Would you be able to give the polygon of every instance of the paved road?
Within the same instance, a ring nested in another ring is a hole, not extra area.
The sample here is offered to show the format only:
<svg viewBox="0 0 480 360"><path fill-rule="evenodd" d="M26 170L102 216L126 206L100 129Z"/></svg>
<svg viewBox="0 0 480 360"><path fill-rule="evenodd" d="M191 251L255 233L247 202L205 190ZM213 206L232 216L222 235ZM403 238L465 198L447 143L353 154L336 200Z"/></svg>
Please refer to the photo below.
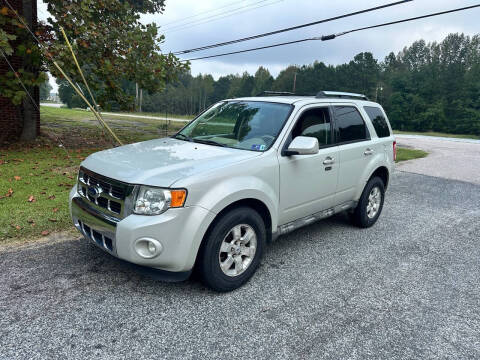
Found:
<svg viewBox="0 0 480 360"><path fill-rule="evenodd" d="M480 185L399 172L393 180L382 217L372 229L354 229L342 215L307 227L279 239L270 245L262 266L252 280L243 288L228 294L213 293L194 280L175 284L162 283L143 276L126 265L78 239L0 251L0 359L112 359L116 358L169 359L245 358L272 359L294 358L309 359L429 359L450 358L455 359L480 358Z"/></svg>
<svg viewBox="0 0 480 360"><path fill-rule="evenodd" d="M44 103L40 103L41 106L52 107L56 108L60 108L65 105L64 104L58 103L50 103L46 102Z"/></svg>
<svg viewBox="0 0 480 360"><path fill-rule="evenodd" d="M439 138L435 138L424 136L419 136L397 135L396 137L399 146L421 149L429 152L429 156L425 158L402 162L398 166L398 170L464 181L480 184L480 140Z"/></svg>
<svg viewBox="0 0 480 360"><path fill-rule="evenodd" d="M187 123L191 121L192 120L186 119L166 117L150 116L143 115L127 114L118 113L102 112L102 115L119 117L138 118L148 119L155 120L163 120L161 121L170 120L168 121Z"/></svg>

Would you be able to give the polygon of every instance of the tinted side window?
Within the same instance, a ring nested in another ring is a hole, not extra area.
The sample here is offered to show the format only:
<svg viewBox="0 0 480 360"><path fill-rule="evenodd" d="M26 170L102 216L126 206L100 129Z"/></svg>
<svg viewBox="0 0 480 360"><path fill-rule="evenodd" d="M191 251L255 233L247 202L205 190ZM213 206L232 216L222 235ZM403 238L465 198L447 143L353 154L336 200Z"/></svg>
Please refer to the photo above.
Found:
<svg viewBox="0 0 480 360"><path fill-rule="evenodd" d="M370 107L366 106L364 109L368 115L372 123L379 138L388 137L391 135L390 132L386 119L383 113L380 108L376 107Z"/></svg>
<svg viewBox="0 0 480 360"><path fill-rule="evenodd" d="M337 142L340 143L354 141L364 140L369 137L367 129L362 117L356 108L349 106L334 106L335 114L335 121L337 137Z"/></svg>
<svg viewBox="0 0 480 360"><path fill-rule="evenodd" d="M331 123L328 108L317 108L313 109L309 109L303 113L292 131L292 139L298 136L317 137L320 146L328 145L332 143L331 136Z"/></svg>

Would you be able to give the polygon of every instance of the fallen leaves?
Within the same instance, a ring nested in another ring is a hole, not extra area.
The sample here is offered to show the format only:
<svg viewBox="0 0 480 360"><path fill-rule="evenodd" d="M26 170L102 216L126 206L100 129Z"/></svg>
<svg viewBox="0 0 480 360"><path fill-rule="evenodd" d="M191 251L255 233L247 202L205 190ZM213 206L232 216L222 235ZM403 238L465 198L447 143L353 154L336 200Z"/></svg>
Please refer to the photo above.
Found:
<svg viewBox="0 0 480 360"><path fill-rule="evenodd" d="M19 176L14 176L14 179L17 181L21 180L21 177Z"/></svg>
<svg viewBox="0 0 480 360"><path fill-rule="evenodd" d="M30 195L28 199L28 203L29 201L31 203L36 201L35 197L32 195Z"/></svg>
<svg viewBox="0 0 480 360"><path fill-rule="evenodd" d="M57 222L58 220L54 218L49 218L47 219L51 222Z"/></svg>
<svg viewBox="0 0 480 360"><path fill-rule="evenodd" d="M41 234L42 236L46 236L50 234L50 232L46 230L42 231Z"/></svg>
<svg viewBox="0 0 480 360"><path fill-rule="evenodd" d="M60 209L58 208L53 208L52 212L53 211L55 213Z"/></svg>
<svg viewBox="0 0 480 360"><path fill-rule="evenodd" d="M52 200L56 198L55 195L52 195L47 198L50 200Z"/></svg>
<svg viewBox="0 0 480 360"><path fill-rule="evenodd" d="M9 188L9 189L5 195L4 196L0 196L0 198L11 197L14 192L12 188Z"/></svg>

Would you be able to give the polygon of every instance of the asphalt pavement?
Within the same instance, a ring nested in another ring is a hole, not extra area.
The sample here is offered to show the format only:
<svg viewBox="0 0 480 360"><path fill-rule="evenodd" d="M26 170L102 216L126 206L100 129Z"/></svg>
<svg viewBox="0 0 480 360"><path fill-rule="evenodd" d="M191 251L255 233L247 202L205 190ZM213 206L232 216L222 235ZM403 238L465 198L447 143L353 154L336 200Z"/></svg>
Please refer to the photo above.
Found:
<svg viewBox="0 0 480 360"><path fill-rule="evenodd" d="M352 227L343 215L319 222L282 237L270 245L258 273L242 288L230 293L218 294L207 289L194 279L181 283L163 283L145 276L81 239L61 239L34 245L4 248L0 253L0 359L222 359L226 358L265 359L479 359L480 353L480 185L415 174L398 172L392 180L382 216L374 227L365 230Z"/></svg>
<svg viewBox="0 0 480 360"><path fill-rule="evenodd" d="M396 135L398 146L421 149L426 151L430 154L425 158L405 161L397 165L398 170L456 180L472 182L480 185L480 140L451 138L446 138L412 135Z"/></svg>

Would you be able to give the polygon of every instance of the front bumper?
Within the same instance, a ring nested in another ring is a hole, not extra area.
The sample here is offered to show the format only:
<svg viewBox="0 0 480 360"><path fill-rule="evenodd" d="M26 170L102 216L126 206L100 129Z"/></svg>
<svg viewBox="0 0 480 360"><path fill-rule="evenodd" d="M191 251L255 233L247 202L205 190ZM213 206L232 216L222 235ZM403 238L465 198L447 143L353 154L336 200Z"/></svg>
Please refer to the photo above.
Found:
<svg viewBox="0 0 480 360"><path fill-rule="evenodd" d="M215 214L201 207L193 206L182 208L170 209L158 216L130 215L122 219L117 219L104 214L93 208L81 197L77 193L75 186L70 193L70 210L72 219L75 226L84 236L105 251L116 257L134 264L164 271L189 273L193 267L200 244L207 229L214 218ZM162 243L162 250L159 255L151 259L142 258L135 250L135 241L141 238L152 238Z"/></svg>

